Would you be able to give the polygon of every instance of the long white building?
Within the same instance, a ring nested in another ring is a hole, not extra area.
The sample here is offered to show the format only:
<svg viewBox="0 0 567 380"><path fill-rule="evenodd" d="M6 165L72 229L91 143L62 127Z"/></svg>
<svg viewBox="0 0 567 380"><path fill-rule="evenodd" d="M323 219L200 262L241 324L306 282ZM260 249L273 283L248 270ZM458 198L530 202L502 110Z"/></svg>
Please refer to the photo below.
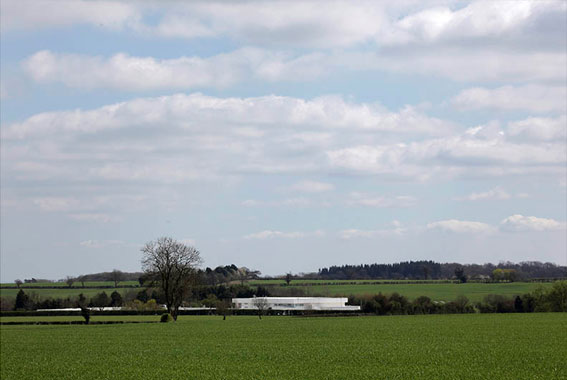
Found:
<svg viewBox="0 0 567 380"><path fill-rule="evenodd" d="M293 310L319 310L342 311L355 311L360 310L360 306L354 306L346 305L349 299L345 298L313 297L256 297L252 298L232 298L232 305L234 309L248 309L250 310L257 309L260 303L263 309L282 310L282 311Z"/></svg>

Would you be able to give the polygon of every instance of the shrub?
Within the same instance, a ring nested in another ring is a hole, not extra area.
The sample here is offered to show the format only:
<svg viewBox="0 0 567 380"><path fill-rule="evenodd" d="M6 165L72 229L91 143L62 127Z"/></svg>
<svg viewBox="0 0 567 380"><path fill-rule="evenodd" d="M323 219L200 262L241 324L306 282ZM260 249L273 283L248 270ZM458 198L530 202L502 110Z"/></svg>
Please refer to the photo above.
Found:
<svg viewBox="0 0 567 380"><path fill-rule="evenodd" d="M160 318L160 322L165 323L170 322L174 321L173 320L172 316L168 313L164 313L166 314L162 314Z"/></svg>

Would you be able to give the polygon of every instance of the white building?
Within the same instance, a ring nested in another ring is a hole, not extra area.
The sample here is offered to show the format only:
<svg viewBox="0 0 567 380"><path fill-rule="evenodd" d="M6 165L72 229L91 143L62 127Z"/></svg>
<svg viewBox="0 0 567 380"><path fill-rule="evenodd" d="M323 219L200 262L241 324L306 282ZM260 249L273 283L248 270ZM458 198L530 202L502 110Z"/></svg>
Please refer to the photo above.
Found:
<svg viewBox="0 0 567 380"><path fill-rule="evenodd" d="M264 309L280 310L284 311L291 310L319 310L342 311L355 311L360 310L360 306L352 306L346 305L349 299L345 298L313 297L256 297L252 298L233 298L232 301L233 308L238 309L248 309L250 310L258 308L258 303L264 303Z"/></svg>

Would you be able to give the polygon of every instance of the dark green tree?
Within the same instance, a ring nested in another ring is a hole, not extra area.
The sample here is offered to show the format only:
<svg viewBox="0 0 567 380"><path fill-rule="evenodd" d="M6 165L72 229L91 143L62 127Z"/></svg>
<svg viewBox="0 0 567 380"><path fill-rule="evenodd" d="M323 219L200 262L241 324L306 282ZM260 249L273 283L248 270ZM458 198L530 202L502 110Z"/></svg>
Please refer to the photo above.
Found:
<svg viewBox="0 0 567 380"><path fill-rule="evenodd" d="M119 307L123 305L123 299L120 293L116 291L115 291L111 293L111 297L110 295L111 301L110 306L113 307Z"/></svg>
<svg viewBox="0 0 567 380"><path fill-rule="evenodd" d="M21 288L17 294L15 303L14 308L16 310L24 310L28 308L30 303L30 300L28 295L27 295Z"/></svg>
<svg viewBox="0 0 567 380"><path fill-rule="evenodd" d="M461 266L457 266L455 269L454 274L455 272L455 277L462 283L466 283L467 281L467 276L465 275L464 268Z"/></svg>
<svg viewBox="0 0 567 380"><path fill-rule="evenodd" d="M81 310L81 314L82 316L85 320L85 324L89 324L90 320L91 310L87 307L86 302L87 300L85 296L81 293L78 295L77 305Z"/></svg>
<svg viewBox="0 0 567 380"><path fill-rule="evenodd" d="M110 300L107 294L103 291L104 292L99 293L93 297L91 299L90 305L94 307L105 307L109 306L110 302Z"/></svg>

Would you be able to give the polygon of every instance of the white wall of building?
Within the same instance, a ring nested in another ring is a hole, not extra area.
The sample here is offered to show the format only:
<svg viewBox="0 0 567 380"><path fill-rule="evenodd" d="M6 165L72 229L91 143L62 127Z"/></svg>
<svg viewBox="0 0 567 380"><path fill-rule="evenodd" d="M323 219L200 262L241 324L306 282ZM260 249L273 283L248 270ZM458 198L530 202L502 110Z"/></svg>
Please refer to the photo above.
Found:
<svg viewBox="0 0 567 380"><path fill-rule="evenodd" d="M346 311L353 311L360 310L360 306L352 306L346 305L349 299L345 298L315 297L256 297L252 298L232 298L232 306L237 309L246 309L250 310L257 309L257 302L265 302L265 309L280 310L323 310Z"/></svg>

